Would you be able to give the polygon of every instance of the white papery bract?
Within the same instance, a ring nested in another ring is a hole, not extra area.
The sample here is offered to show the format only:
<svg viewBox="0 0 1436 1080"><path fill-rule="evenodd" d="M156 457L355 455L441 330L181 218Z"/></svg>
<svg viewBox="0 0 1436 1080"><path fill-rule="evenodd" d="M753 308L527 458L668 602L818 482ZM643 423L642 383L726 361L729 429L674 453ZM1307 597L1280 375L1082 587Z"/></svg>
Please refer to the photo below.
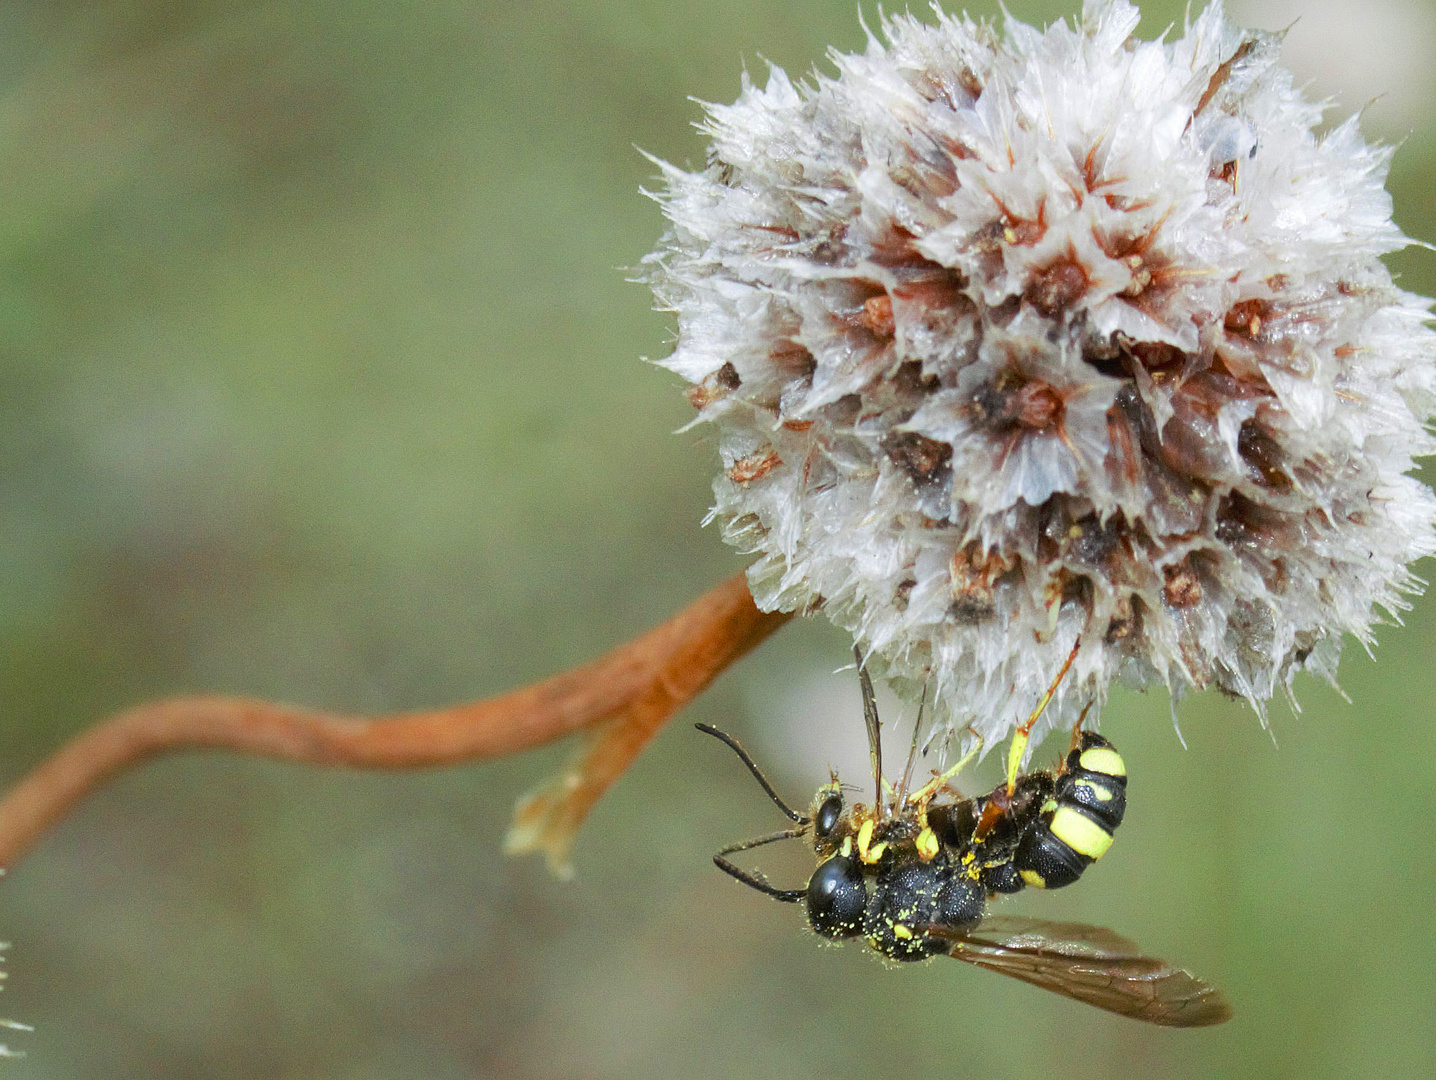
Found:
<svg viewBox="0 0 1436 1080"><path fill-rule="evenodd" d="M1115 679L1182 692L1214 684L1258 709L1304 667L1332 678L1344 633L1369 644L1379 611L1395 613L1417 583L1407 565L1432 551L1433 495L1407 473L1431 448L1434 345L1425 300L1398 290L1378 257L1405 246L1383 186L1390 151L1365 144L1354 119L1318 134L1323 107L1305 101L1277 62L1278 37L1233 27L1213 4L1174 42L1135 39L1139 11L1124 2L1088 2L1080 26L995 28L936 12L936 25L890 16L860 55L832 54L837 73L797 86L779 69L727 106L708 106L709 162L698 172L663 165L668 232L648 268L660 306L678 314L678 347L663 364L688 379L699 419L718 426L722 464L713 514L729 542L758 556L748 578L761 608L824 610L909 694L926 683L940 725L998 740L1029 710L1081 635L1078 659L1042 724L1067 724Z"/></svg>

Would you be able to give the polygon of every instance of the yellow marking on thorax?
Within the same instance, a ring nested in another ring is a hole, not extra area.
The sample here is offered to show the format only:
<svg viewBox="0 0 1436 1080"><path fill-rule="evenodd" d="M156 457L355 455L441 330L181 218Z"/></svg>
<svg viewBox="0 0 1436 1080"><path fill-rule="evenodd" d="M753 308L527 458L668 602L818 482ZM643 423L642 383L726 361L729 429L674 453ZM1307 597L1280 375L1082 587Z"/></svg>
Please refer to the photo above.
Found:
<svg viewBox="0 0 1436 1080"><path fill-rule="evenodd" d="M870 864L878 862L887 849L887 842L881 842L875 845L871 844L873 833L875 828L873 819L869 818L860 827L857 839L857 849L860 860L865 863Z"/></svg>
<svg viewBox="0 0 1436 1080"><path fill-rule="evenodd" d="M1095 861L1105 853L1113 842L1113 834L1083 814L1069 807L1060 807L1054 815L1050 827L1052 834L1079 854Z"/></svg>
<svg viewBox="0 0 1436 1080"><path fill-rule="evenodd" d="M1019 871L1021 877L1028 886L1042 889L1046 889L1046 883L1044 878L1040 874L1033 870L1027 869L1023 869Z"/></svg>
<svg viewBox="0 0 1436 1080"><path fill-rule="evenodd" d="M1121 756L1111 747L1091 747L1080 754L1078 763L1082 769L1092 772L1115 777L1127 777L1125 765Z"/></svg>
<svg viewBox="0 0 1436 1080"><path fill-rule="evenodd" d="M895 937L904 940L910 940L913 936L912 930L902 923L894 923L892 928Z"/></svg>
<svg viewBox="0 0 1436 1080"><path fill-rule="evenodd" d="M841 856L845 858L851 858L853 844L851 836L845 836L840 849Z"/></svg>
<svg viewBox="0 0 1436 1080"><path fill-rule="evenodd" d="M924 861L930 861L940 852L940 845L935 833L930 827L925 826L916 838L915 845L920 858Z"/></svg>

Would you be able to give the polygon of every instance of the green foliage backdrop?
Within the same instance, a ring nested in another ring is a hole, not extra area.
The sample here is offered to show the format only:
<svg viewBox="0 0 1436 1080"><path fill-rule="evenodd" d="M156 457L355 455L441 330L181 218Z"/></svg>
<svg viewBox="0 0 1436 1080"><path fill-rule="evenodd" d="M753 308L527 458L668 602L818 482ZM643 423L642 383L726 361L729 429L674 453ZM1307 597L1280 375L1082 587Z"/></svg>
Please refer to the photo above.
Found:
<svg viewBox="0 0 1436 1080"><path fill-rule="evenodd" d="M636 192L654 173L632 144L680 162L701 159L693 97L730 101L743 63L760 76L766 57L796 73L863 42L852 0L490 1L27 0L0 10L0 693L5 777L15 777L92 719L136 701L198 689L252 693L343 710L386 711L486 696L582 660L651 625L742 564L698 524L707 506L711 449L700 434L671 434L689 415L674 379L637 359L663 353L671 327L625 277L662 228L657 209ZM796 914L726 881L708 862L718 845L774 826L772 808L722 749L677 722L598 809L582 839L570 885L498 852L512 801L562 759L562 747L490 765L407 775L349 774L201 754L166 760L127 775L87 803L0 886L0 932L13 941L3 1011L37 1025L16 1077L339 1078L857 1076L1390 1076L1422 1073L1436 1054L1436 874L1429 851L1436 747L1430 662L1436 607L1420 601L1404 629L1387 628L1375 664L1352 646L1342 673L1352 704L1309 679L1299 684L1305 712L1274 711L1275 743L1241 704L1204 696L1182 706L1183 751L1161 696L1118 695L1103 721L1133 769L1131 812L1112 853L1068 895L1019 897L1010 910L1105 923L1196 969L1230 992L1238 1018L1214 1032L1152 1031L952 963L889 971L857 949L819 948ZM770 757L782 788L804 798L861 728L842 637L818 623L788 628L683 716L729 727ZM1415 236L1436 241L1436 125L1420 120L1381 134L1404 141L1393 174L1399 221ZM1394 261L1409 288L1436 293L1433 256L1413 251ZM1042 23L1068 7L1016 0L1014 14ZM1182 13L1166 2L1147 12L1152 34ZM774 853L772 869L799 877L803 860Z"/></svg>

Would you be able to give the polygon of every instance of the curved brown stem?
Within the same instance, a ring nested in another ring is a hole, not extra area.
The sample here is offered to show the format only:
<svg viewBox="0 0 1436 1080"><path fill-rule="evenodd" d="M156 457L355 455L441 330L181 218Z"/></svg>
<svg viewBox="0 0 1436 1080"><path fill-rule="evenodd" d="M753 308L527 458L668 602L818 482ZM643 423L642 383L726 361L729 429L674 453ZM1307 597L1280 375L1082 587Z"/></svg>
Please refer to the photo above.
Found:
<svg viewBox="0 0 1436 1080"><path fill-rule="evenodd" d="M120 770L160 754L183 749L218 748L313 764L375 769L399 769L457 764L517 752L599 724L600 735L577 769L566 770L562 786L570 799L549 799L550 811L563 821L526 844L511 835L510 850L546 849L559 868L572 836L586 812L667 719L732 663L788 620L787 614L758 611L741 572L708 592L671 619L592 662L491 699L428 712L357 718L252 699L208 696L172 699L138 706L106 719L78 736L14 785L0 802L0 867L11 867L60 818L92 790Z"/></svg>

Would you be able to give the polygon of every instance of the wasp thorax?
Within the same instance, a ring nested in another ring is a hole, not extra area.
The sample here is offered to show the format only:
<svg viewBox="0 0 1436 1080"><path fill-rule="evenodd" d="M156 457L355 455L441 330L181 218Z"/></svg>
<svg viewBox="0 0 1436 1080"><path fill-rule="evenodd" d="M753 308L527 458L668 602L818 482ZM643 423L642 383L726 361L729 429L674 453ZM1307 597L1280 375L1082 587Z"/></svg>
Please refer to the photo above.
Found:
<svg viewBox="0 0 1436 1080"><path fill-rule="evenodd" d="M1137 40L1138 9L1118 0L1091 0L1079 25L1000 32L965 18L889 16L861 55L833 55L837 73L797 87L780 71L709 114L710 165L692 174L668 166L662 202L672 227L649 265L659 304L678 313L678 348L665 363L690 381L699 418L717 425L722 461L714 514L732 544L757 555L749 580L759 606L795 611L818 605L913 692L931 674L929 703L955 731L971 722L990 746L1012 731L1010 699L1035 700L1080 632L1084 650L1042 726L1065 725L1115 677L1182 690L1214 684L1261 706L1302 667L1332 675L1343 633L1369 639L1375 609L1400 607L1412 560L1431 552L1436 500L1408 472L1434 445L1423 426L1436 404L1436 345L1422 301L1397 289L1379 257L1405 245L1382 189L1388 151L1363 144L1354 121L1317 133L1322 110L1305 102L1278 64L1279 36L1236 29L1213 4L1176 40Z"/></svg>
<svg viewBox="0 0 1436 1080"><path fill-rule="evenodd" d="M898 961L923 959L942 949L927 932L926 927L936 922L939 894L943 885L943 869L933 863L909 862L893 864L878 876L878 890L866 915L863 931L871 947Z"/></svg>

